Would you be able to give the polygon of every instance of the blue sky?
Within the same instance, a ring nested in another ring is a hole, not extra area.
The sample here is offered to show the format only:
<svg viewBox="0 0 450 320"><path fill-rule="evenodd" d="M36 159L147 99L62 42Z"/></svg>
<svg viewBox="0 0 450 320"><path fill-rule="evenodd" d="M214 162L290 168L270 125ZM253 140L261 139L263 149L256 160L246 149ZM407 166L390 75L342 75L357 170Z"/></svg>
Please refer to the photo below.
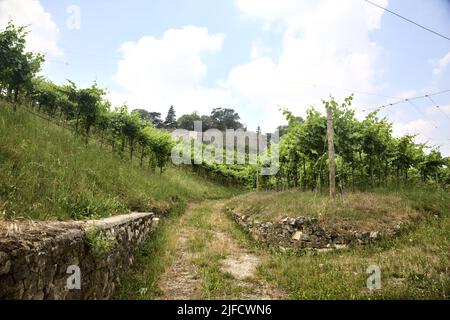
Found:
<svg viewBox="0 0 450 320"><path fill-rule="evenodd" d="M110 91L110 98L116 104L127 101L130 108L144 108L165 114L172 103L179 115L195 111L206 114L214 107L233 107L240 113L243 120L251 129L259 125L266 131L273 129L283 121L278 106L284 106L303 116L308 105L314 104L321 109L320 100L331 94L339 99L356 91L355 106L360 117L365 114L363 110L404 98L450 89L450 41L438 37L360 0L215 0L128 1L0 0L0 28L11 18L21 24L31 24L30 49L46 52L47 60L43 73L53 81L61 83L68 78L83 86L88 86L95 80ZM441 107L441 112L427 99L415 100L415 107L406 102L387 109L385 113L393 122L395 134L418 133L418 141L428 141L441 147L445 154L450 155L450 93L432 97ZM450 37L450 0L372 0L375 2ZM80 29L69 28L67 22L72 16L66 11L73 4L80 9Z"/></svg>

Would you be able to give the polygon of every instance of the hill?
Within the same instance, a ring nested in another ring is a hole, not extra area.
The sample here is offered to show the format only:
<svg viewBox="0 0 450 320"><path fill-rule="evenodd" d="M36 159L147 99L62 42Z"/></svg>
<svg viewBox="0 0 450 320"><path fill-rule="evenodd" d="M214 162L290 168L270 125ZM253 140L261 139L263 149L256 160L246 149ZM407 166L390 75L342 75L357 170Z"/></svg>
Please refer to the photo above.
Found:
<svg viewBox="0 0 450 320"><path fill-rule="evenodd" d="M34 219L55 219L59 220L97 218L134 211L152 211L163 214L175 209L183 207L186 202L230 196L236 191L201 178L193 173L170 166L163 174L154 173L112 153L93 140L86 145L85 140L50 122L35 116L20 108L14 111L8 103L0 100L0 212L2 217L8 219L23 217Z"/></svg>

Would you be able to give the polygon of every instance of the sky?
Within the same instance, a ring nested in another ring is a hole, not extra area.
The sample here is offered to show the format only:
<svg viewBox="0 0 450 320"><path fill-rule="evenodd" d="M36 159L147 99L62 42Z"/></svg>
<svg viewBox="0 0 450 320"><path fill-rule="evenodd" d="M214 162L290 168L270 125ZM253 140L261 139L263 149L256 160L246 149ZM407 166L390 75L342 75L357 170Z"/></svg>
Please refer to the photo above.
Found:
<svg viewBox="0 0 450 320"><path fill-rule="evenodd" d="M17 24L29 25L28 49L45 53L47 59L41 74L57 83L63 83L68 79L75 81L79 87L88 87L95 81L108 90L108 97L116 107L126 102L130 109L141 108L166 114L170 105L174 106L178 116L195 111L206 115L215 107L235 108L248 128L254 130L260 125L264 133L271 131L284 122L280 108L287 108L302 117L311 104L323 111L322 101L331 95L338 100L355 93L354 106L360 119L370 110L387 103L450 89L450 41L437 36L361 0L127 0L69 0L0 0L0 29L11 19ZM417 134L417 141L440 147L444 155L450 156L450 92L432 97L433 102L425 98L397 104L382 111L382 115L394 123L394 135ZM371 0L376 3L440 33L450 37L450 0Z"/></svg>

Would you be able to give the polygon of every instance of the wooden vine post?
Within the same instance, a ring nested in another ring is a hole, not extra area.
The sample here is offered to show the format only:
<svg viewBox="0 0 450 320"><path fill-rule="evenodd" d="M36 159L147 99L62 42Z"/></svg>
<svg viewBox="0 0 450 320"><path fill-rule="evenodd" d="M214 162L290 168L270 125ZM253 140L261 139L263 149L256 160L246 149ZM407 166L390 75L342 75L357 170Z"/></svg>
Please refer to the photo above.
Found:
<svg viewBox="0 0 450 320"><path fill-rule="evenodd" d="M328 142L329 174L329 193L331 198L334 198L336 194L335 183L335 158L334 139L333 116L333 108L331 103L328 103L326 107L327 107L327 138Z"/></svg>

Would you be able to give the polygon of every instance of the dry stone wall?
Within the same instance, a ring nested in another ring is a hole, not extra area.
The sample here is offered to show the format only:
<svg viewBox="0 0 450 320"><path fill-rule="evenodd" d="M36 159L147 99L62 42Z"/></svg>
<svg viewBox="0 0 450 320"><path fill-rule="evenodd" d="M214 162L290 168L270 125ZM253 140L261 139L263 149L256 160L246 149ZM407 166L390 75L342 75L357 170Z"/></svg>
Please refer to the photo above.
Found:
<svg viewBox="0 0 450 320"><path fill-rule="evenodd" d="M107 299L111 297L122 276L133 263L136 250L143 241L157 226L159 220L153 213L132 213L127 215L117 216L101 220L84 222L1 222L0 235L0 299Z"/></svg>
<svg viewBox="0 0 450 320"><path fill-rule="evenodd" d="M383 236L382 232L376 231L366 232L350 231L343 233L339 233L324 229L316 218L300 216L295 218L291 218L287 217L279 221L269 222L261 222L256 220L251 217L227 209L230 216L256 240L268 245L282 248L307 249L337 249L346 247L350 245L360 245L367 244L376 240Z"/></svg>

